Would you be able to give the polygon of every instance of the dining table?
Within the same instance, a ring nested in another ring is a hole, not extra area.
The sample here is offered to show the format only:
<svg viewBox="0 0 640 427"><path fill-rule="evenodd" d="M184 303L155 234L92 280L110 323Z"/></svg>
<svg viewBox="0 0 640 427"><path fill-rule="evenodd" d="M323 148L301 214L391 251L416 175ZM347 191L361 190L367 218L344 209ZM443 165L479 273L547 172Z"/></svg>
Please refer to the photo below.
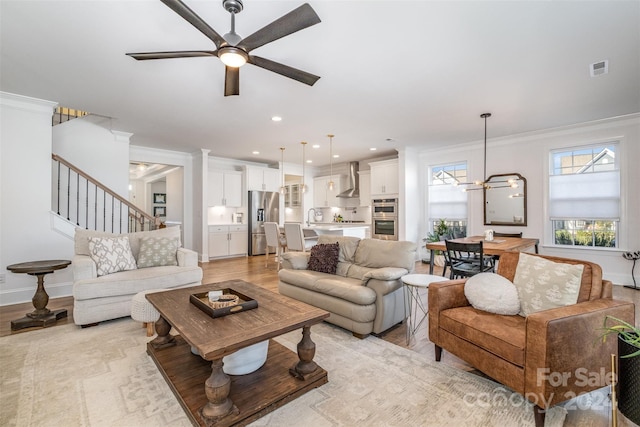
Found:
<svg viewBox="0 0 640 427"><path fill-rule="evenodd" d="M499 256L503 253L513 251L523 252L533 247L536 254L538 250L539 239L535 238L513 237L497 237L490 241L486 240L484 236L473 236L461 238L451 239L450 241L462 243L474 243L483 242L483 253L487 255L492 255ZM445 241L439 241L437 242L427 242L426 247L430 252L430 257L429 274L433 274L435 251L446 251L446 246Z"/></svg>

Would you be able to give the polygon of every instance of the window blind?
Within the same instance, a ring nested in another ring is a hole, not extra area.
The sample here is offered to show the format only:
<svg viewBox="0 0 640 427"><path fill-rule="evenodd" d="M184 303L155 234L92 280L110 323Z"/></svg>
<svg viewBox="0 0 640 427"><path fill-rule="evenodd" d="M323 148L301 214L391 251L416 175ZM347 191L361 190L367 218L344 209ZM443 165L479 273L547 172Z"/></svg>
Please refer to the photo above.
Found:
<svg viewBox="0 0 640 427"><path fill-rule="evenodd" d="M467 220L467 193L460 190L460 188L452 185L429 185L429 212L430 220L433 221L440 219L457 220Z"/></svg>
<svg viewBox="0 0 640 427"><path fill-rule="evenodd" d="M561 175L551 175L549 181L549 216L551 220L570 219L605 219L618 221L620 216L620 174L618 170L604 172Z"/></svg>

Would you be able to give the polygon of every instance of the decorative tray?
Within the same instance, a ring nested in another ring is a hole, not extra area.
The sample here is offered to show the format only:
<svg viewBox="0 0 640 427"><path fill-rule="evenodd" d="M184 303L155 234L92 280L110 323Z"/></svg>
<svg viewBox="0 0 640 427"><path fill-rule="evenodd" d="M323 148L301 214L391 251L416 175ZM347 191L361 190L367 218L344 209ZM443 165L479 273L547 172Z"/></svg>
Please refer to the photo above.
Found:
<svg viewBox="0 0 640 427"><path fill-rule="evenodd" d="M190 302L202 311L213 318L223 317L223 316L253 309L258 307L257 301L241 293L229 288L225 288L220 290L222 291L222 295L218 301L210 302L208 296L208 292L197 293L190 295Z"/></svg>

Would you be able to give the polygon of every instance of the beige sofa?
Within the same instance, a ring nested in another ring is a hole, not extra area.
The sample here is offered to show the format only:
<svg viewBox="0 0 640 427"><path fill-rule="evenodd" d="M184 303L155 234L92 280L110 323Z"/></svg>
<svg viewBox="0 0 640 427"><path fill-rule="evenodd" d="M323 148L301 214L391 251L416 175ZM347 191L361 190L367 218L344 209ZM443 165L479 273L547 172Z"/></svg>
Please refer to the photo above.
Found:
<svg viewBox="0 0 640 427"><path fill-rule="evenodd" d="M371 333L378 334L405 320L404 292L401 277L414 270L416 245L406 241L388 241L350 237L319 235L318 244L339 243L339 257L336 274L331 274L307 270L310 253L288 252L283 254L282 268L279 272L279 290L281 294L323 309L332 313L327 321L349 330L355 335L362 338Z"/></svg>
<svg viewBox="0 0 640 427"><path fill-rule="evenodd" d="M90 256L89 237L103 237L128 236L132 253L137 263L141 240L146 237L157 237L180 238L180 227L169 227L164 229L133 233L115 234L79 229L75 232L75 254L72 260L74 309L73 316L75 324L83 326L91 325L103 321L131 315L131 301L134 295L141 291L155 289L165 289L200 285L203 276L202 269L198 266L197 253L179 246L176 255L178 265L141 268L99 276L97 274L97 265Z"/></svg>

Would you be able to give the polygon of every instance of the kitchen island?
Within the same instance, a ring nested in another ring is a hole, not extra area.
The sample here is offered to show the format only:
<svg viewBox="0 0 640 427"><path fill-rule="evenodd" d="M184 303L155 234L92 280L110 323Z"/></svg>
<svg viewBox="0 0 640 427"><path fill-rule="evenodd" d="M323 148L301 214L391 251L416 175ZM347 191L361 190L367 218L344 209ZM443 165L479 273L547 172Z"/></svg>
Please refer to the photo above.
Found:
<svg viewBox="0 0 640 427"><path fill-rule="evenodd" d="M354 223L318 223L303 228L306 237L314 232L318 235L327 234L325 235L348 236L361 238L365 238L370 227L368 224Z"/></svg>

